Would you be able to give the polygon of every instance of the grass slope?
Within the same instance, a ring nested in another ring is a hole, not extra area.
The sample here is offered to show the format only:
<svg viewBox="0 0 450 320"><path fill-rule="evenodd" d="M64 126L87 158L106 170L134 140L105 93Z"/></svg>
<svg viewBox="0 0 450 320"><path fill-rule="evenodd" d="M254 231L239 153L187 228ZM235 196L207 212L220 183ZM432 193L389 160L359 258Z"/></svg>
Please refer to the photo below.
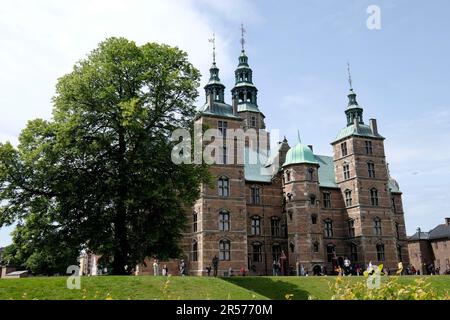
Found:
<svg viewBox="0 0 450 320"><path fill-rule="evenodd" d="M329 284L334 282L335 277L242 277L220 278L192 277L172 277L168 278L147 276L136 277L132 276L97 276L97 277L81 277L81 290L69 290L66 286L67 277L42 277L19 279L0 279L0 300L17 299L87 300L96 299L104 300L108 298L115 299L203 299L223 300L230 299L242 300L285 299L286 294L293 294L292 299L308 299L309 295L317 299L330 299L332 294L329 288ZM426 278L437 291L444 292L450 289L450 276L433 276ZM415 277L401 277L402 282L408 283L413 281ZM349 277L347 281L364 281L363 277Z"/></svg>

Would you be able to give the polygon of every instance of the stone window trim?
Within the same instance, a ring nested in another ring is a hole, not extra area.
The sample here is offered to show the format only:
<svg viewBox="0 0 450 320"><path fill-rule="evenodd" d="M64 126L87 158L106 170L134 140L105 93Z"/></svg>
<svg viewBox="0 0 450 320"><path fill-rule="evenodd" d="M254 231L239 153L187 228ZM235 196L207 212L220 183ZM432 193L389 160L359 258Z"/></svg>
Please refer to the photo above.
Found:
<svg viewBox="0 0 450 320"><path fill-rule="evenodd" d="M352 205L352 190L348 189L347 188L344 192L345 197L344 198L346 207L351 207Z"/></svg>
<svg viewBox="0 0 450 320"><path fill-rule="evenodd" d="M333 243L327 243L326 247L327 261L328 262L332 262L332 260L336 258L336 245Z"/></svg>
<svg viewBox="0 0 450 320"><path fill-rule="evenodd" d="M323 208L327 208L327 209L331 208L331 192L327 191L323 191L325 192L322 192L323 200Z"/></svg>
<svg viewBox="0 0 450 320"><path fill-rule="evenodd" d="M358 258L358 247L357 243L351 242L350 245L350 258L352 262L359 261Z"/></svg>
<svg viewBox="0 0 450 320"><path fill-rule="evenodd" d="M194 211L192 214L192 228L193 232L197 232L198 230L198 213Z"/></svg>
<svg viewBox="0 0 450 320"><path fill-rule="evenodd" d="M270 218L271 224L271 235L274 237L280 237L281 235L281 218L277 216L273 216Z"/></svg>
<svg viewBox="0 0 450 320"><path fill-rule="evenodd" d="M323 221L324 223L324 237L328 238L332 238L334 234L333 229L333 220L331 218L327 218Z"/></svg>
<svg viewBox="0 0 450 320"><path fill-rule="evenodd" d="M385 247L384 243L380 242L376 244L377 260L378 261L385 261Z"/></svg>
<svg viewBox="0 0 450 320"><path fill-rule="evenodd" d="M374 206L379 206L379 202L378 189L377 189L374 187L369 190L370 196L371 205Z"/></svg>
<svg viewBox="0 0 450 320"><path fill-rule="evenodd" d="M351 178L350 171L350 163L348 162L344 162L342 166L343 172L343 179L345 180L349 180Z"/></svg>
<svg viewBox="0 0 450 320"><path fill-rule="evenodd" d="M374 234L377 235L382 235L382 220L378 216L373 219L374 225Z"/></svg>
<svg viewBox="0 0 450 320"><path fill-rule="evenodd" d="M376 177L375 164L373 161L367 161L367 165L368 175L369 178L374 178Z"/></svg>
<svg viewBox="0 0 450 320"><path fill-rule="evenodd" d="M195 239L192 239L192 261L198 261L198 243L197 239L193 238Z"/></svg>
<svg viewBox="0 0 450 320"><path fill-rule="evenodd" d="M219 175L217 178L218 193L219 197L221 197L225 198L230 196L230 192L231 190L230 186L231 184L231 180L228 176L224 175Z"/></svg>
<svg viewBox="0 0 450 320"><path fill-rule="evenodd" d="M225 208L221 208L219 211L219 231L230 231L231 227L230 218L230 210L229 210Z"/></svg>
<svg viewBox="0 0 450 320"><path fill-rule="evenodd" d="M261 223L262 219L260 216L256 215L255 215L251 217L251 235L255 235L257 236L261 235Z"/></svg>
<svg viewBox="0 0 450 320"><path fill-rule="evenodd" d="M263 188L259 185L251 185L250 188L250 190L251 204L255 204L259 205L262 204L262 198L261 196Z"/></svg>
<svg viewBox="0 0 450 320"><path fill-rule="evenodd" d="M224 261L230 261L231 259L231 241L227 238L223 238L219 240L219 260Z"/></svg>
<svg viewBox="0 0 450 320"><path fill-rule="evenodd" d="M312 249L314 253L319 253L320 243L319 241L314 241L313 243L313 247Z"/></svg>
<svg viewBox="0 0 450 320"><path fill-rule="evenodd" d="M262 262L262 243L257 241L251 243L251 247L252 251L251 256L252 254L252 261L255 262Z"/></svg>
<svg viewBox="0 0 450 320"><path fill-rule="evenodd" d="M353 218L349 218L347 224L348 222L348 227L349 237L355 237L355 219Z"/></svg>

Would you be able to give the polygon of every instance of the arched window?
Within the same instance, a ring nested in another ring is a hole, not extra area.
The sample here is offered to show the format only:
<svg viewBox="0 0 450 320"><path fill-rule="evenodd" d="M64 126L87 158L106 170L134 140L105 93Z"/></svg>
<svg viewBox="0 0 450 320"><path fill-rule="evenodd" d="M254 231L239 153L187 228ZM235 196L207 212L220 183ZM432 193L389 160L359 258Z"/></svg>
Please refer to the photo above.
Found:
<svg viewBox="0 0 450 320"><path fill-rule="evenodd" d="M192 229L193 232L197 232L197 223L198 215L195 211L192 216L192 222L193 220Z"/></svg>
<svg viewBox="0 0 450 320"><path fill-rule="evenodd" d="M251 218L251 234L254 235L260 235L261 233L261 219L259 216L255 216Z"/></svg>
<svg viewBox="0 0 450 320"><path fill-rule="evenodd" d="M291 179L291 175L289 170L287 170L285 171L286 177L286 182L289 182Z"/></svg>
<svg viewBox="0 0 450 320"><path fill-rule="evenodd" d="M247 92L247 97L246 101L249 102L253 101L252 100L252 93L251 92Z"/></svg>
<svg viewBox="0 0 450 320"><path fill-rule="evenodd" d="M319 251L319 242L317 241L316 240L313 244L313 251L314 253L318 253Z"/></svg>
<svg viewBox="0 0 450 320"><path fill-rule="evenodd" d="M261 243L257 242L256 242L252 244L252 249L253 253L252 254L252 258L253 262L262 262L262 247Z"/></svg>
<svg viewBox="0 0 450 320"><path fill-rule="evenodd" d="M335 256L335 245L331 244L328 244L327 247L327 260L328 262L332 262L332 261Z"/></svg>
<svg viewBox="0 0 450 320"><path fill-rule="evenodd" d="M352 262L358 261L358 252L357 245L355 243L351 243L350 246L350 258Z"/></svg>
<svg viewBox="0 0 450 320"><path fill-rule="evenodd" d="M325 237L333 237L333 221L329 218L324 221L324 231Z"/></svg>
<svg viewBox="0 0 450 320"><path fill-rule="evenodd" d="M243 92L239 92L238 97L239 102L244 102L244 93ZM242 81L242 78L241 79Z"/></svg>
<svg viewBox="0 0 450 320"><path fill-rule="evenodd" d="M384 261L385 259L385 251L384 244L380 243L376 245L377 256L377 260L380 261Z"/></svg>
<svg viewBox="0 0 450 320"><path fill-rule="evenodd" d="M271 235L275 237L277 237L281 236L280 219L279 217L272 217L271 220Z"/></svg>
<svg viewBox="0 0 450 320"><path fill-rule="evenodd" d="M373 220L374 222L374 234L377 235L381 235L382 233L382 228L381 219L378 217L377 217Z"/></svg>
<svg viewBox="0 0 450 320"><path fill-rule="evenodd" d="M379 201L378 200L378 193L377 189L373 188L370 190L370 194L371 204L373 206L378 206Z"/></svg>
<svg viewBox="0 0 450 320"><path fill-rule="evenodd" d="M219 241L219 260L224 261L228 261L230 260L230 256L231 246L230 241L226 239L224 239Z"/></svg>
<svg viewBox="0 0 450 320"><path fill-rule="evenodd" d="M228 211L226 210L221 210L219 213L219 230L222 231L226 231L230 230L230 215Z"/></svg>
<svg viewBox="0 0 450 320"><path fill-rule="evenodd" d="M220 177L218 180L218 188L219 196L224 197L229 197L229 179L226 177Z"/></svg>
<svg viewBox="0 0 450 320"><path fill-rule="evenodd" d="M192 244L192 261L198 261L198 244L197 240L193 239Z"/></svg>

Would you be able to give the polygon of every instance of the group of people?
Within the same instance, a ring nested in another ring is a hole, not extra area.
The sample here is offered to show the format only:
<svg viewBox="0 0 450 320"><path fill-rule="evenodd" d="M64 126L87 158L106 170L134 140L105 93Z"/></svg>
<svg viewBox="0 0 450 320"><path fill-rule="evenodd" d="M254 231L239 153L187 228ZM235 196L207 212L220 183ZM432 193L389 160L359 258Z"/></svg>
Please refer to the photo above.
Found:
<svg viewBox="0 0 450 320"><path fill-rule="evenodd" d="M160 274L160 269L159 262L157 258L154 258L153 263L153 275L155 276L159 276ZM179 269L180 275L184 276L187 275L187 266L184 260L185 259L181 259L179 266ZM167 265L165 264L164 263L161 274L163 276L169 276L169 270Z"/></svg>

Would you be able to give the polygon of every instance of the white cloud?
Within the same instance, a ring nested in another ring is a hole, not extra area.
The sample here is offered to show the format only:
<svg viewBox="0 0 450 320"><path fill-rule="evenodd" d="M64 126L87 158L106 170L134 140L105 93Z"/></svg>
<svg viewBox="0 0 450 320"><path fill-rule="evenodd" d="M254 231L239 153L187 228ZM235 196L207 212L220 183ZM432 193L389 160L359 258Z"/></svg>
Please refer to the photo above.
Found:
<svg viewBox="0 0 450 320"><path fill-rule="evenodd" d="M218 29L219 22L225 25L230 17L234 17L229 23L237 28L233 41L237 44L239 24L235 21L240 15L231 15L240 3L246 11L253 7L251 3L238 1L224 2L219 5L216 1L202 0L197 1L189 0L174 1L160 0L147 1L141 0L122 1L116 0L98 0L60 1L52 0L32 1L17 0L4 2L0 14L0 37L3 43L0 53L0 141L14 138L25 125L27 120L39 117L50 118L52 106L51 102L57 78L70 71L75 62L83 57L96 47L99 42L110 36L122 36L142 44L146 42L161 42L176 46L188 52L190 61L207 77L211 61L211 49L208 40L215 31L217 39L217 55L223 78L230 76L234 67L236 54L232 51L230 33ZM212 7L219 17L201 8L203 3L208 7ZM256 20L258 16L255 8L253 16Z"/></svg>

